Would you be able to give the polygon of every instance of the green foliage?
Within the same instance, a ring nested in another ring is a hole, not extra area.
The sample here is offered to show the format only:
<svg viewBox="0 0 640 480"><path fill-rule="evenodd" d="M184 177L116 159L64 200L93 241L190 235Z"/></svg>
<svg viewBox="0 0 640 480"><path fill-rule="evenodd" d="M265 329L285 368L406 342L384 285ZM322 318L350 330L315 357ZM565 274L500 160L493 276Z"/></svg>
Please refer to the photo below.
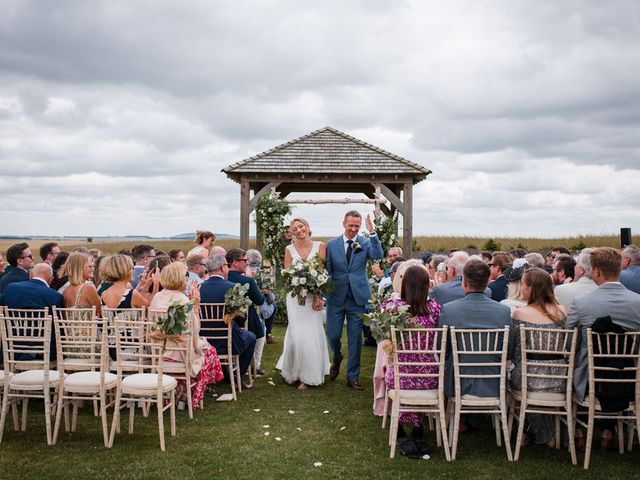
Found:
<svg viewBox="0 0 640 480"><path fill-rule="evenodd" d="M474 244L468 244L465 248L468 250L478 250L478 247Z"/></svg>
<svg viewBox="0 0 640 480"><path fill-rule="evenodd" d="M152 331L158 332L167 335L182 335L188 333L189 316L193 309L194 302L190 301L184 304L176 301L169 304L166 314L158 317L157 322L151 327Z"/></svg>
<svg viewBox="0 0 640 480"><path fill-rule="evenodd" d="M92 243L93 241L93 237L87 237L86 240L87 243Z"/></svg>
<svg viewBox="0 0 640 480"><path fill-rule="evenodd" d="M587 244L586 246L582 241L580 241L576 244L572 245L569 249L575 251L580 251L585 248L587 248Z"/></svg>
<svg viewBox="0 0 640 480"><path fill-rule="evenodd" d="M248 296L249 284L243 284L237 283L225 293L225 315L229 315L235 317L244 316L252 302Z"/></svg>
<svg viewBox="0 0 640 480"><path fill-rule="evenodd" d="M516 247L516 248L526 250L528 250L526 246L527 245L525 245L521 242L519 242Z"/></svg>
<svg viewBox="0 0 640 480"><path fill-rule="evenodd" d="M492 252L497 251L501 249L502 244L499 242L494 241L491 237L483 244L483 250L486 250Z"/></svg>
<svg viewBox="0 0 640 480"><path fill-rule="evenodd" d="M381 220L376 220L375 226L376 228L376 233L381 243L385 255L388 253L389 249L395 246L398 246L398 237L397 233L398 227L398 210L390 217L383 215Z"/></svg>
<svg viewBox="0 0 640 480"><path fill-rule="evenodd" d="M286 245L285 233L288 228L284 220L286 216L291 214L291 207L288 202L279 198L279 192L272 194L268 194L263 196L259 201L256 207L255 214L255 221L258 233L263 238L263 257L269 261L272 267L277 269L283 265Z"/></svg>
<svg viewBox="0 0 640 480"><path fill-rule="evenodd" d="M404 305L390 309L383 309L381 304L383 299L375 294L369 302L370 308L368 313L358 315L363 319L364 323L370 326L372 335L378 342L391 339L391 327L406 328L410 327L409 320L412 316L408 305Z"/></svg>

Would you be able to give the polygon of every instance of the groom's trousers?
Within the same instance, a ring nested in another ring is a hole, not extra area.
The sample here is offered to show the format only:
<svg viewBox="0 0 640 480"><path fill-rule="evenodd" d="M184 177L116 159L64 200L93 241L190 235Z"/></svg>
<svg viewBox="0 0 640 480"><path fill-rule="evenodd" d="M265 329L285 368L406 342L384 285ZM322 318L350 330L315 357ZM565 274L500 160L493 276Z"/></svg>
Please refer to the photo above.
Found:
<svg viewBox="0 0 640 480"><path fill-rule="evenodd" d="M350 291L346 296L343 305L334 305L330 302L327 306L327 320L326 325L327 335L332 354L332 360L334 364L342 359L341 344L342 333L345 317L347 322L348 353L347 364L347 381L358 380L360 371L360 360L362 344L362 328L363 322L359 315L364 312L365 306L357 305Z"/></svg>

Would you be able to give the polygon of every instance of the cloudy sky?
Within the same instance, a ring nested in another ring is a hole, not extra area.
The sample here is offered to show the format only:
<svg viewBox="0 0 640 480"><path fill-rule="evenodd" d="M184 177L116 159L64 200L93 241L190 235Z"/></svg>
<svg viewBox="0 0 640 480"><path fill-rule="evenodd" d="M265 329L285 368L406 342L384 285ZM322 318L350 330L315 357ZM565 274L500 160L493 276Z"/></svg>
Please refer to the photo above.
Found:
<svg viewBox="0 0 640 480"><path fill-rule="evenodd" d="M219 171L228 165L325 126L331 126L431 169L434 173L414 188L414 234L550 236L617 232L620 227L640 227L640 2L630 1L403 1L383 0L137 1L0 0L0 234L101 235L145 234L163 236L203 229L235 234L239 233L239 186ZM340 232L342 206L298 206L295 212L310 219L315 233L326 235Z"/></svg>

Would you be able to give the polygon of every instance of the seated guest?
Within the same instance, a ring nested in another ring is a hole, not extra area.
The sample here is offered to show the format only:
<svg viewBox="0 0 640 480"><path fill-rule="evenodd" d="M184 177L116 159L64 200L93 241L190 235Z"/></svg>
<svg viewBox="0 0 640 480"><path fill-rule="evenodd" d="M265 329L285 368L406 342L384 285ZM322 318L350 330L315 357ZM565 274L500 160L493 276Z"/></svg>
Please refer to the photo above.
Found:
<svg viewBox="0 0 640 480"><path fill-rule="evenodd" d="M103 261L108 257L104 255L102 255L95 259L94 268L94 274L92 282L96 288L98 295L101 296L104 291L110 286L110 282L103 282L102 273L102 269L101 269Z"/></svg>
<svg viewBox="0 0 640 480"><path fill-rule="evenodd" d="M97 261L98 258L102 256L104 256L102 251L96 248L91 248L93 249L89 249L86 253L87 253L94 258L94 261Z"/></svg>
<svg viewBox="0 0 640 480"><path fill-rule="evenodd" d="M192 254L186 257L186 265L188 273L188 289L195 282L196 285L200 285L204 281L204 277L206 273L206 258L204 258L198 254Z"/></svg>
<svg viewBox="0 0 640 480"><path fill-rule="evenodd" d="M227 280L229 266L224 255L220 254L215 254L207 259L207 269L210 274L209 278L200 285L200 303L225 303L225 293L235 284ZM232 355L239 355L239 364L241 376L245 374L254 355L256 339L254 334L243 329L245 318L236 318L232 327ZM211 321L204 318L204 311L201 315L202 319L201 324L202 328L217 328L225 325L222 320ZM220 354L227 354L227 342L220 340L211 340L212 344ZM243 382L243 388L252 388Z"/></svg>
<svg viewBox="0 0 640 480"><path fill-rule="evenodd" d="M246 251L238 248L227 250L226 259L229 265L228 278L230 282L243 284L249 284L249 289L247 294L253 303L249 306L248 315L248 330L256 336L255 354L256 370L259 375L264 375L265 372L260 368L263 349L266 340L264 327L258 316L256 309L265 303L266 299L258 287L254 279L244 274L247 261Z"/></svg>
<svg viewBox="0 0 640 480"><path fill-rule="evenodd" d="M514 336L514 350L513 363L514 367L511 373L510 386L519 392L522 388L521 347L519 328L526 327L550 329L554 328L563 329L567 312L565 308L556 301L550 276L545 270L535 268L524 271L521 288L522 294L526 300L527 306L516 308L513 314ZM555 445L555 420L551 415L528 414L527 419L529 424L528 441L537 444ZM529 392L566 393L566 381L562 379L549 378L556 373L553 368L537 365L528 367L529 372L533 374L550 376L545 378L537 377L530 378L527 388ZM553 360L545 358L534 361L538 363L561 364L565 363L564 359Z"/></svg>
<svg viewBox="0 0 640 480"><path fill-rule="evenodd" d="M53 290L59 291L68 281L68 277L64 273L62 268L68 258L69 254L68 252L62 251L56 257L52 265L53 273L53 279L50 285ZM62 273L62 276L59 275Z"/></svg>
<svg viewBox="0 0 640 480"><path fill-rule="evenodd" d="M4 273L5 269L5 263L3 258L1 254L0 257L0 279Z"/></svg>
<svg viewBox="0 0 640 480"><path fill-rule="evenodd" d="M548 254L546 258L546 262L545 269L547 272L551 274L553 270L553 265L556 260L558 260L560 255L565 255L570 256L570 252L567 248L563 247L554 247Z"/></svg>
<svg viewBox="0 0 640 480"><path fill-rule="evenodd" d="M400 307L408 305L412 316L410 323L428 329L435 328L438 323L441 306L433 300L427 300L429 281L427 270L419 266L411 266L404 273L399 299L392 299L384 303L382 309L394 312ZM415 378L402 378L400 388L404 390L429 390L438 388L438 377L417 377ZM415 413L401 413L399 419L400 423L408 423L414 426L413 436L417 437L422 435L422 423L423 414ZM399 354L398 362L435 362L433 355L413 354ZM400 366L403 372L419 374L430 373L436 373L439 369L435 366ZM385 381L389 390L395 387L394 369L388 366L385 375ZM422 344L420 348L433 347ZM417 341L417 335L414 335L414 341Z"/></svg>
<svg viewBox="0 0 640 480"><path fill-rule="evenodd" d="M396 257L393 261L389 269L389 275L381 279L378 285L378 294L386 295L393 291L393 281L399 267L406 260L402 257Z"/></svg>
<svg viewBox="0 0 640 480"><path fill-rule="evenodd" d="M552 269L551 275L554 285L560 285L566 283L571 283L575 275L575 267L576 263L571 257L559 256L554 263Z"/></svg>
<svg viewBox="0 0 640 480"><path fill-rule="evenodd" d="M41 245L39 252L40 256L44 263L51 265L53 265L54 260L61 251L58 245L58 243L54 242L48 242Z"/></svg>
<svg viewBox="0 0 640 480"><path fill-rule="evenodd" d="M528 268L528 265L524 259L515 259L512 268L506 269L503 273L508 282L508 289L507 298L501 301L499 303L509 306L512 312L518 307L525 306L527 303L523 296L523 293L521 287L521 282L524 271Z"/></svg>
<svg viewBox="0 0 640 480"><path fill-rule="evenodd" d="M63 290L64 307L88 308L95 306L98 317L101 313L100 308L101 302L95 287L91 281L93 277L94 265L94 259L89 254L78 252L72 252L63 267L63 271L68 277L69 285Z"/></svg>
<svg viewBox="0 0 640 480"><path fill-rule="evenodd" d="M499 302L507 297L508 289L508 282L504 275L504 271L512 266L512 258L507 252L498 251L493 254L492 261L488 264L491 268L490 282L488 286L491 291L491 298L494 300Z"/></svg>
<svg viewBox="0 0 640 480"><path fill-rule="evenodd" d="M554 288L554 293L559 303L568 311L575 297L582 294L595 290L597 286L591 278L591 274L590 253L594 250L591 248L584 248L578 256L574 271L574 278L572 282L558 285Z"/></svg>
<svg viewBox="0 0 640 480"><path fill-rule="evenodd" d="M184 263L186 258L185 254L184 253L181 249L173 249L169 251L169 256L171 260L172 264L174 262L179 262Z"/></svg>
<svg viewBox="0 0 640 480"><path fill-rule="evenodd" d="M209 256L210 255L211 256L215 254L219 254L226 255L226 253L227 253L225 248L221 246L216 245L211 248Z"/></svg>
<svg viewBox="0 0 640 480"><path fill-rule="evenodd" d="M263 323L265 328L266 340L266 344L274 344L275 342L272 336L273 323L275 319L276 311L275 295L273 291L256 281L265 298L265 303L260 306L259 311L259 316ZM247 260L247 266L245 271L245 275L255 278L257 273L262 270L262 266L263 258L261 252L255 249L251 249L246 252Z"/></svg>
<svg viewBox="0 0 640 480"><path fill-rule="evenodd" d="M199 297L200 293L196 284L191 285L188 298L183 292L187 284L186 267L183 262L174 262L162 269L160 276L160 280L163 290L156 294L149 305L150 309L167 309L174 301L184 305L191 300L195 302L194 308L190 314L188 327L191 332L191 361L189 367L191 374L195 381L192 385L192 408L196 409L205 395L206 386L218 382L224 378L221 364L214 346L209 345L205 338L200 337L200 321L197 314L199 306ZM167 341L164 358L167 362L186 362L185 352L177 349L185 347L172 341ZM187 384L181 379L178 389L181 396L180 400L186 402L187 397L183 393ZM128 266L128 275L131 275L133 265Z"/></svg>
<svg viewBox="0 0 640 480"><path fill-rule="evenodd" d="M447 282L436 286L429 291L429 297L434 300L442 306L452 301L463 298L465 294L462 284L463 274L463 268L469 260L469 256L467 252L461 251L454 251L451 255L446 266ZM491 298L491 290L486 287L485 292L486 296Z"/></svg>
<svg viewBox="0 0 640 480"><path fill-rule="evenodd" d="M620 282L621 262L622 256L616 249L608 247L595 248L590 254L591 270L591 276L598 288L588 293L575 297L572 304L565 324L567 328L579 327L581 334L580 344L576 353L574 376L574 394L580 401L585 398L588 381L587 328L591 327L598 318L610 316L612 322L627 331L640 331L640 295L625 288ZM615 421L601 421L602 436L603 440L602 445L608 448L612 441L612 433Z"/></svg>
<svg viewBox="0 0 640 480"><path fill-rule="evenodd" d="M401 247L390 247L387 254L386 259L388 267L384 270L382 270L377 262L372 264L371 268L377 280L379 281L384 278L389 276L390 267L396 259L403 257L403 252Z"/></svg>
<svg viewBox="0 0 640 480"><path fill-rule="evenodd" d="M61 294L49 287L49 285L53 278L53 271L50 265L46 263L40 263L35 265L32 271L32 279L27 281L15 282L8 285L0 297L0 304L12 308L28 309L49 308L53 306L59 307L63 307L63 298Z"/></svg>
<svg viewBox="0 0 640 480"><path fill-rule="evenodd" d="M19 243L9 247L6 253L6 258L9 266L5 268L5 272L0 279L0 293L3 292L7 285L16 282L26 281L29 280L29 270L34 266L32 253L27 243Z"/></svg>
<svg viewBox="0 0 640 480"><path fill-rule="evenodd" d="M493 256L492 252L488 251L483 251L479 253L482 258L482 261L487 264L491 263Z"/></svg>
<svg viewBox="0 0 640 480"><path fill-rule="evenodd" d="M640 250L634 245L628 245L622 252L622 271L620 277L620 281L627 289L640 294Z"/></svg>
<svg viewBox="0 0 640 480"><path fill-rule="evenodd" d="M448 302L442 307L439 326L479 329L488 329L510 327L510 345L512 345L512 322L510 308L492 300L485 293L490 275L490 266L480 261L469 261L464 267L463 272L462 287L464 291L464 298ZM469 394L482 397L499 397L499 380L495 378L495 382L483 381L477 382L472 379L461 379L461 395ZM450 396L455 395L451 351L450 348L447 352L445 375L445 392ZM496 374L495 368L486 366L486 374ZM499 357L488 361L500 361Z"/></svg>
<svg viewBox="0 0 640 480"><path fill-rule="evenodd" d="M393 298L400 298L403 281L405 272L412 266L417 266L421 268L427 269L422 263L420 259L410 259L401 262L394 276L393 283Z"/></svg>
<svg viewBox="0 0 640 480"><path fill-rule="evenodd" d="M137 308L148 307L152 298L158 291L160 280L160 276L156 275L149 277L146 284L139 284L138 289L132 288L130 283L133 275L133 263L130 257L120 254L116 254L108 257L103 261L102 270L102 274L104 281L110 285L101 295L102 304L110 308ZM155 292L149 293L147 292L149 285L153 285Z"/></svg>
<svg viewBox="0 0 640 480"><path fill-rule="evenodd" d="M151 260L156 257L155 249L149 245L144 244L142 245L137 245L133 247L132 252L134 264L134 272L133 279L131 283L134 288L137 286L141 276L147 268Z"/></svg>
<svg viewBox="0 0 640 480"><path fill-rule="evenodd" d="M197 245L187 253L187 257L196 254L201 256L205 260L209 257L210 253L209 251L213 245L215 241L215 236L211 231L206 231L198 230L195 237L194 242Z"/></svg>
<svg viewBox="0 0 640 480"><path fill-rule="evenodd" d="M530 252L532 253L527 253L524 257L528 264L532 268L540 268L545 269L545 265L546 265L544 257L540 253L536 252Z"/></svg>

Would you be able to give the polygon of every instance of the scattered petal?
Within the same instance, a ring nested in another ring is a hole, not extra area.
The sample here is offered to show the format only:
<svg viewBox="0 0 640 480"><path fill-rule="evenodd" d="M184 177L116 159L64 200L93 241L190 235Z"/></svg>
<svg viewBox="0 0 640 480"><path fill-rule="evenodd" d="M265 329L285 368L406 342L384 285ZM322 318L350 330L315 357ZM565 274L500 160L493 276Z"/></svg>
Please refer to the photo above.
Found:
<svg viewBox="0 0 640 480"><path fill-rule="evenodd" d="M268 384L272 386L275 386L275 383L272 381L268 381Z"/></svg>
<svg viewBox="0 0 640 480"><path fill-rule="evenodd" d="M289 414L293 414L296 413L292 410L289 410L288 412Z"/></svg>
<svg viewBox="0 0 640 480"><path fill-rule="evenodd" d="M271 380L269 381L273 380L273 377L268 377L268 380Z"/></svg>
<svg viewBox="0 0 640 480"><path fill-rule="evenodd" d="M429 454L426 454L421 457L421 458L425 460L429 460L431 458Z"/></svg>
<svg viewBox="0 0 640 480"><path fill-rule="evenodd" d="M270 434L270 432L266 431L268 432L264 432L264 436L269 436Z"/></svg>
<svg viewBox="0 0 640 480"><path fill-rule="evenodd" d="M346 429L348 427L344 426L339 429L342 431Z"/></svg>
<svg viewBox="0 0 640 480"><path fill-rule="evenodd" d="M296 430L301 431L303 430L299 427L297 427Z"/></svg>
<svg viewBox="0 0 640 480"><path fill-rule="evenodd" d="M267 425L263 425L262 428L268 428L271 426Z"/></svg>
<svg viewBox="0 0 640 480"><path fill-rule="evenodd" d="M329 412L329 410L327 410L323 411L324 414L328 414Z"/></svg>
<svg viewBox="0 0 640 480"><path fill-rule="evenodd" d="M213 398L218 397L218 394L212 394L212 396Z"/></svg>
<svg viewBox="0 0 640 480"><path fill-rule="evenodd" d="M314 467L320 467L322 466L322 462L314 462Z"/></svg>
<svg viewBox="0 0 640 480"><path fill-rule="evenodd" d="M253 409L254 412L260 412L260 409Z"/></svg>
<svg viewBox="0 0 640 480"><path fill-rule="evenodd" d="M275 437L275 440L279 442L282 440L281 437Z"/></svg>

